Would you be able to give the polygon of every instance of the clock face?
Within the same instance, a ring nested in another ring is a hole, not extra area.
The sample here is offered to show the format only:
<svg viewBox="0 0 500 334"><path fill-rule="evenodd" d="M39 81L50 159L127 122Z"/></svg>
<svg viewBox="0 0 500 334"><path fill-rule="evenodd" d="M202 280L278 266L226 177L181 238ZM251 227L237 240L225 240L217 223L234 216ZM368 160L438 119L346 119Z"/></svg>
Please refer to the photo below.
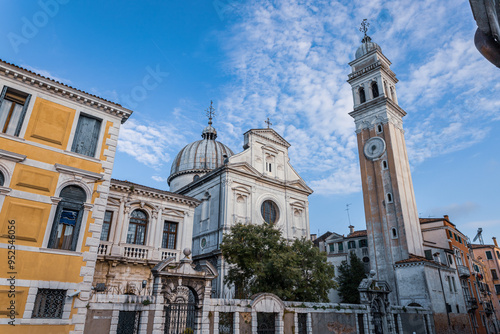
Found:
<svg viewBox="0 0 500 334"><path fill-rule="evenodd" d="M364 148L364 152L365 156L369 159L374 160L382 156L386 149L386 144L384 140L382 138L378 137L374 137L370 139L365 143Z"/></svg>

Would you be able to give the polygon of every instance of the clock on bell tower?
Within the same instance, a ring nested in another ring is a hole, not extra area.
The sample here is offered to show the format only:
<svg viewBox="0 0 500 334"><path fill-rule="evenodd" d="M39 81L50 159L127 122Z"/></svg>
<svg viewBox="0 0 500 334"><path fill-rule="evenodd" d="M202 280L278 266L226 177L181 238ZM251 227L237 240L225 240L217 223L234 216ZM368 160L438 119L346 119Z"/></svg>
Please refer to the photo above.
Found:
<svg viewBox="0 0 500 334"><path fill-rule="evenodd" d="M373 43L366 33L366 25L361 29L365 34L361 45L356 52L356 59L349 63L352 70L347 82L352 86L354 101L354 109L350 114L355 121L361 172L363 195L368 238L371 268L377 271L379 280L384 280L395 287L394 263L409 258L409 254L423 256L423 243L405 143L402 118L407 114L398 104L396 90L397 77L390 69L391 62L384 56L379 45Z"/></svg>

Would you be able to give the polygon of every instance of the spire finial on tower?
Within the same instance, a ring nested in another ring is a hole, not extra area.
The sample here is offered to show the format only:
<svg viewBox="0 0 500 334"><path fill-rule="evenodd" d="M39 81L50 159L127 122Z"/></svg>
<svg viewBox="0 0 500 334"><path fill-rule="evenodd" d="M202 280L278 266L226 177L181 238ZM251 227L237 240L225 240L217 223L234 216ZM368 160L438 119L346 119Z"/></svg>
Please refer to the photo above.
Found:
<svg viewBox="0 0 500 334"><path fill-rule="evenodd" d="M210 107L206 110L206 114L209 119L208 125L212 125L212 120L214 116L215 118L215 109L213 107L213 102L211 99L211 102Z"/></svg>
<svg viewBox="0 0 500 334"><path fill-rule="evenodd" d="M370 25L366 18L361 22L361 26L359 29L360 32L364 33L364 38L363 36L362 42L365 43L368 41L371 41L371 39L367 34L368 29L370 26Z"/></svg>

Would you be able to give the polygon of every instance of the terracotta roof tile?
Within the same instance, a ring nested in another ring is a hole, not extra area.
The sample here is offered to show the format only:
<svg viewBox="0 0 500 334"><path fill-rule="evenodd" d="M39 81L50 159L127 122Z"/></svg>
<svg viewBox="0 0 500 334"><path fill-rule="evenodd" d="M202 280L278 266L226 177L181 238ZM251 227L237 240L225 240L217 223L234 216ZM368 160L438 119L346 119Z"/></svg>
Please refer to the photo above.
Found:
<svg viewBox="0 0 500 334"><path fill-rule="evenodd" d="M444 265L432 260L430 260L424 257L415 255L413 254L409 254L409 258L404 260L398 261L395 264L413 263L418 262L426 262L438 265L444 266L446 265Z"/></svg>
<svg viewBox="0 0 500 334"><path fill-rule="evenodd" d="M347 235L346 238L351 238L367 236L367 230L357 230L359 231L354 231L354 232Z"/></svg>

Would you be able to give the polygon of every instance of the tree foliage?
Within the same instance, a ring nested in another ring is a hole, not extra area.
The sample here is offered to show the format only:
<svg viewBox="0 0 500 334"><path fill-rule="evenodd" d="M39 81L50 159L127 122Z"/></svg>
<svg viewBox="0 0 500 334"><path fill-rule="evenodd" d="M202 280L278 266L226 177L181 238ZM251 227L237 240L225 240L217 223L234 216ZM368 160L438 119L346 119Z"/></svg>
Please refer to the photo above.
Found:
<svg viewBox="0 0 500 334"><path fill-rule="evenodd" d="M237 224L233 226L229 234L225 234L221 247L222 253L225 259L230 266L226 278L228 283L235 285L237 291L236 298L247 298L256 293L265 292L274 293L283 300L290 301L304 301L313 302L328 301L328 291L336 286L334 278L334 267L327 262L326 254L320 252L311 241L304 239L297 239L292 242L282 237L280 231L270 225Z"/></svg>
<svg viewBox="0 0 500 334"><path fill-rule="evenodd" d="M353 251L350 255L350 265L345 259L338 268L337 282L339 286L338 289L339 296L341 297L343 303L360 304L360 297L358 287L362 280L366 277L364 269L364 265Z"/></svg>

